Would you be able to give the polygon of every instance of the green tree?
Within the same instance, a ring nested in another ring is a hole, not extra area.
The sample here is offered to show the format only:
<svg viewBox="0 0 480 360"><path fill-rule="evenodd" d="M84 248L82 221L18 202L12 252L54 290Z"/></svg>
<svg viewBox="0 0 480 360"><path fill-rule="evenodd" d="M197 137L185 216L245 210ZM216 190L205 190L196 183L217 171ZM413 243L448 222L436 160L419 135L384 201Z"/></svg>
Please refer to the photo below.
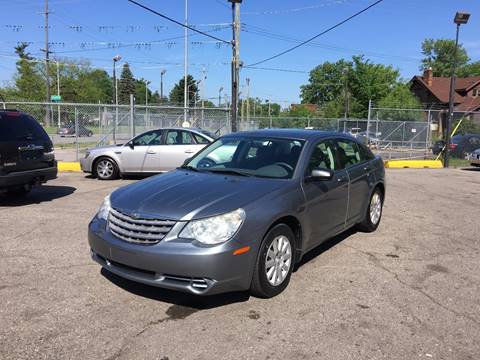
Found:
<svg viewBox="0 0 480 360"><path fill-rule="evenodd" d="M147 85L146 84L146 80L142 78L135 81L135 96L136 104L141 105L145 105L146 96L146 92L147 90L148 98L148 103L151 104L155 102L155 99L152 98L152 92L150 89L146 89Z"/></svg>
<svg viewBox="0 0 480 360"><path fill-rule="evenodd" d="M185 80L183 76L179 81L179 82L175 84L170 93L170 102L175 105L184 106L184 88ZM187 79L189 106L193 107L194 103L198 100L198 89L197 84L192 75L187 75Z"/></svg>
<svg viewBox="0 0 480 360"><path fill-rule="evenodd" d="M462 121L456 132L456 134L457 134L480 133L480 126L475 123L474 121L469 118L463 118L456 120L452 127L452 129L455 129L459 122L460 121Z"/></svg>
<svg viewBox="0 0 480 360"><path fill-rule="evenodd" d="M480 76L480 61L476 61L468 64L459 69L457 73L457 76L461 77L476 76Z"/></svg>
<svg viewBox="0 0 480 360"><path fill-rule="evenodd" d="M131 71L128 63L124 63L120 79L118 85L118 95L120 104L130 104L130 96L131 94L135 95L136 91L136 82L134 77Z"/></svg>
<svg viewBox="0 0 480 360"><path fill-rule="evenodd" d="M367 116L369 100L377 102L384 98L398 82L399 72L391 67L386 65L373 63L361 56L354 56L350 62L343 59L333 63L326 62L318 66L311 71L308 84L301 87L301 95L302 103L314 103L320 105L325 117L340 117L344 116L346 108L346 97L348 100L348 111L349 117L353 117L362 118Z"/></svg>
<svg viewBox="0 0 480 360"><path fill-rule="evenodd" d="M19 58L16 64L17 73L14 77L15 85L17 92L17 98L33 101L45 101L45 87L46 81L40 69L39 63L34 60L27 51L28 43L22 43L15 47L15 51Z"/></svg>
<svg viewBox="0 0 480 360"><path fill-rule="evenodd" d="M455 41L450 39L425 39L422 43L421 47L424 58L421 61L420 71L425 71L427 68L432 67L434 76L441 77L450 77L452 71L455 48ZM457 67L459 70L466 66L469 60L467 53L463 46L459 44L457 55Z"/></svg>
<svg viewBox="0 0 480 360"><path fill-rule="evenodd" d="M421 109L421 104L417 98L411 92L407 83L399 83L390 91L388 95L378 102L378 107L383 108L399 108L399 110L385 110L378 112L378 117L384 120L394 120L403 121L424 120L422 117L425 111L400 110L401 109Z"/></svg>

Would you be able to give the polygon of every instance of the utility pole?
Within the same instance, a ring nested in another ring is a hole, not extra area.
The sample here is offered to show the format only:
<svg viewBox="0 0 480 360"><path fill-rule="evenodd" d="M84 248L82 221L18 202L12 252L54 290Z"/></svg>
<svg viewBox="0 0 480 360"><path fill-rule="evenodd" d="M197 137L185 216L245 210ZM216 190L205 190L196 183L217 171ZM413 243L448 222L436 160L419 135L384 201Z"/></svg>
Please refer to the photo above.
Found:
<svg viewBox="0 0 480 360"><path fill-rule="evenodd" d="M238 98L238 85L239 81L240 61L240 30L241 32L240 23L240 5L242 2L242 0L227 0L232 3L232 16L233 24L232 28L233 32L232 49L232 73L231 77L232 85L232 91L231 112L232 110L231 128L232 132L237 132Z"/></svg>
<svg viewBox="0 0 480 360"><path fill-rule="evenodd" d="M57 96L60 97L60 75L59 62L60 61L56 60L57 79ZM61 119L60 105L57 106L58 114L58 127L60 127ZM59 99L58 101L60 101Z"/></svg>
<svg viewBox="0 0 480 360"><path fill-rule="evenodd" d="M184 40L184 122L187 122L188 95L188 86L187 82L188 74L188 27L187 29L188 23L188 0L185 0L185 17Z"/></svg>
<svg viewBox="0 0 480 360"><path fill-rule="evenodd" d="M50 53L49 48L49 11L48 0L45 0L45 10L44 14L45 18L45 62L46 84L46 101L47 103L51 101L50 87L49 66L49 57ZM51 121L50 114L50 109L47 104L46 111L46 116L45 118L47 126L50 126Z"/></svg>

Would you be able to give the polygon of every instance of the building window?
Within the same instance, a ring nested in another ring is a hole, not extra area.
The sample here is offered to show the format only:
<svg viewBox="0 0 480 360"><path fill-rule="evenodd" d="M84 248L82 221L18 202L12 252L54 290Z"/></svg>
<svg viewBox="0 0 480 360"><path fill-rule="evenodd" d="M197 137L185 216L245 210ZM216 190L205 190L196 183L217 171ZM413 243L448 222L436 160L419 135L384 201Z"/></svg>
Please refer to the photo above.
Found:
<svg viewBox="0 0 480 360"><path fill-rule="evenodd" d="M477 97L479 95L480 91L479 89L473 89L472 94L473 97Z"/></svg>

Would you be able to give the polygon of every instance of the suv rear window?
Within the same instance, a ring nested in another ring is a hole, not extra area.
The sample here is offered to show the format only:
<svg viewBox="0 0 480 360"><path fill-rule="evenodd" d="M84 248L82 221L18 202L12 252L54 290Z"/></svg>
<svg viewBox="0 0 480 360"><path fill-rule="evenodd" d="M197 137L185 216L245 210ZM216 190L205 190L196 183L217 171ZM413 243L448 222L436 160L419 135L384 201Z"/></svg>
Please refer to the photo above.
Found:
<svg viewBox="0 0 480 360"><path fill-rule="evenodd" d="M29 116L23 114L5 112L0 114L0 141L34 140L47 140L48 136L44 130L36 120Z"/></svg>

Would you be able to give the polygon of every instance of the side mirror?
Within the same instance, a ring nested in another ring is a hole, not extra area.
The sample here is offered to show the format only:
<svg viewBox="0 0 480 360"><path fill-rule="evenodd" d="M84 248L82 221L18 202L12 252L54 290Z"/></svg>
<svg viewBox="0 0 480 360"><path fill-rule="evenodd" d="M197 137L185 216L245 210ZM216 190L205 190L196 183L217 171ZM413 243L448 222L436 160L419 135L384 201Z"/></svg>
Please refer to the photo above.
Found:
<svg viewBox="0 0 480 360"><path fill-rule="evenodd" d="M134 145L133 141L130 141L128 144L129 147L133 150L134 149Z"/></svg>
<svg viewBox="0 0 480 360"><path fill-rule="evenodd" d="M312 170L311 175L307 178L311 181L319 181L330 180L333 178L334 174L335 173L331 170L327 169L321 169L317 168Z"/></svg>

